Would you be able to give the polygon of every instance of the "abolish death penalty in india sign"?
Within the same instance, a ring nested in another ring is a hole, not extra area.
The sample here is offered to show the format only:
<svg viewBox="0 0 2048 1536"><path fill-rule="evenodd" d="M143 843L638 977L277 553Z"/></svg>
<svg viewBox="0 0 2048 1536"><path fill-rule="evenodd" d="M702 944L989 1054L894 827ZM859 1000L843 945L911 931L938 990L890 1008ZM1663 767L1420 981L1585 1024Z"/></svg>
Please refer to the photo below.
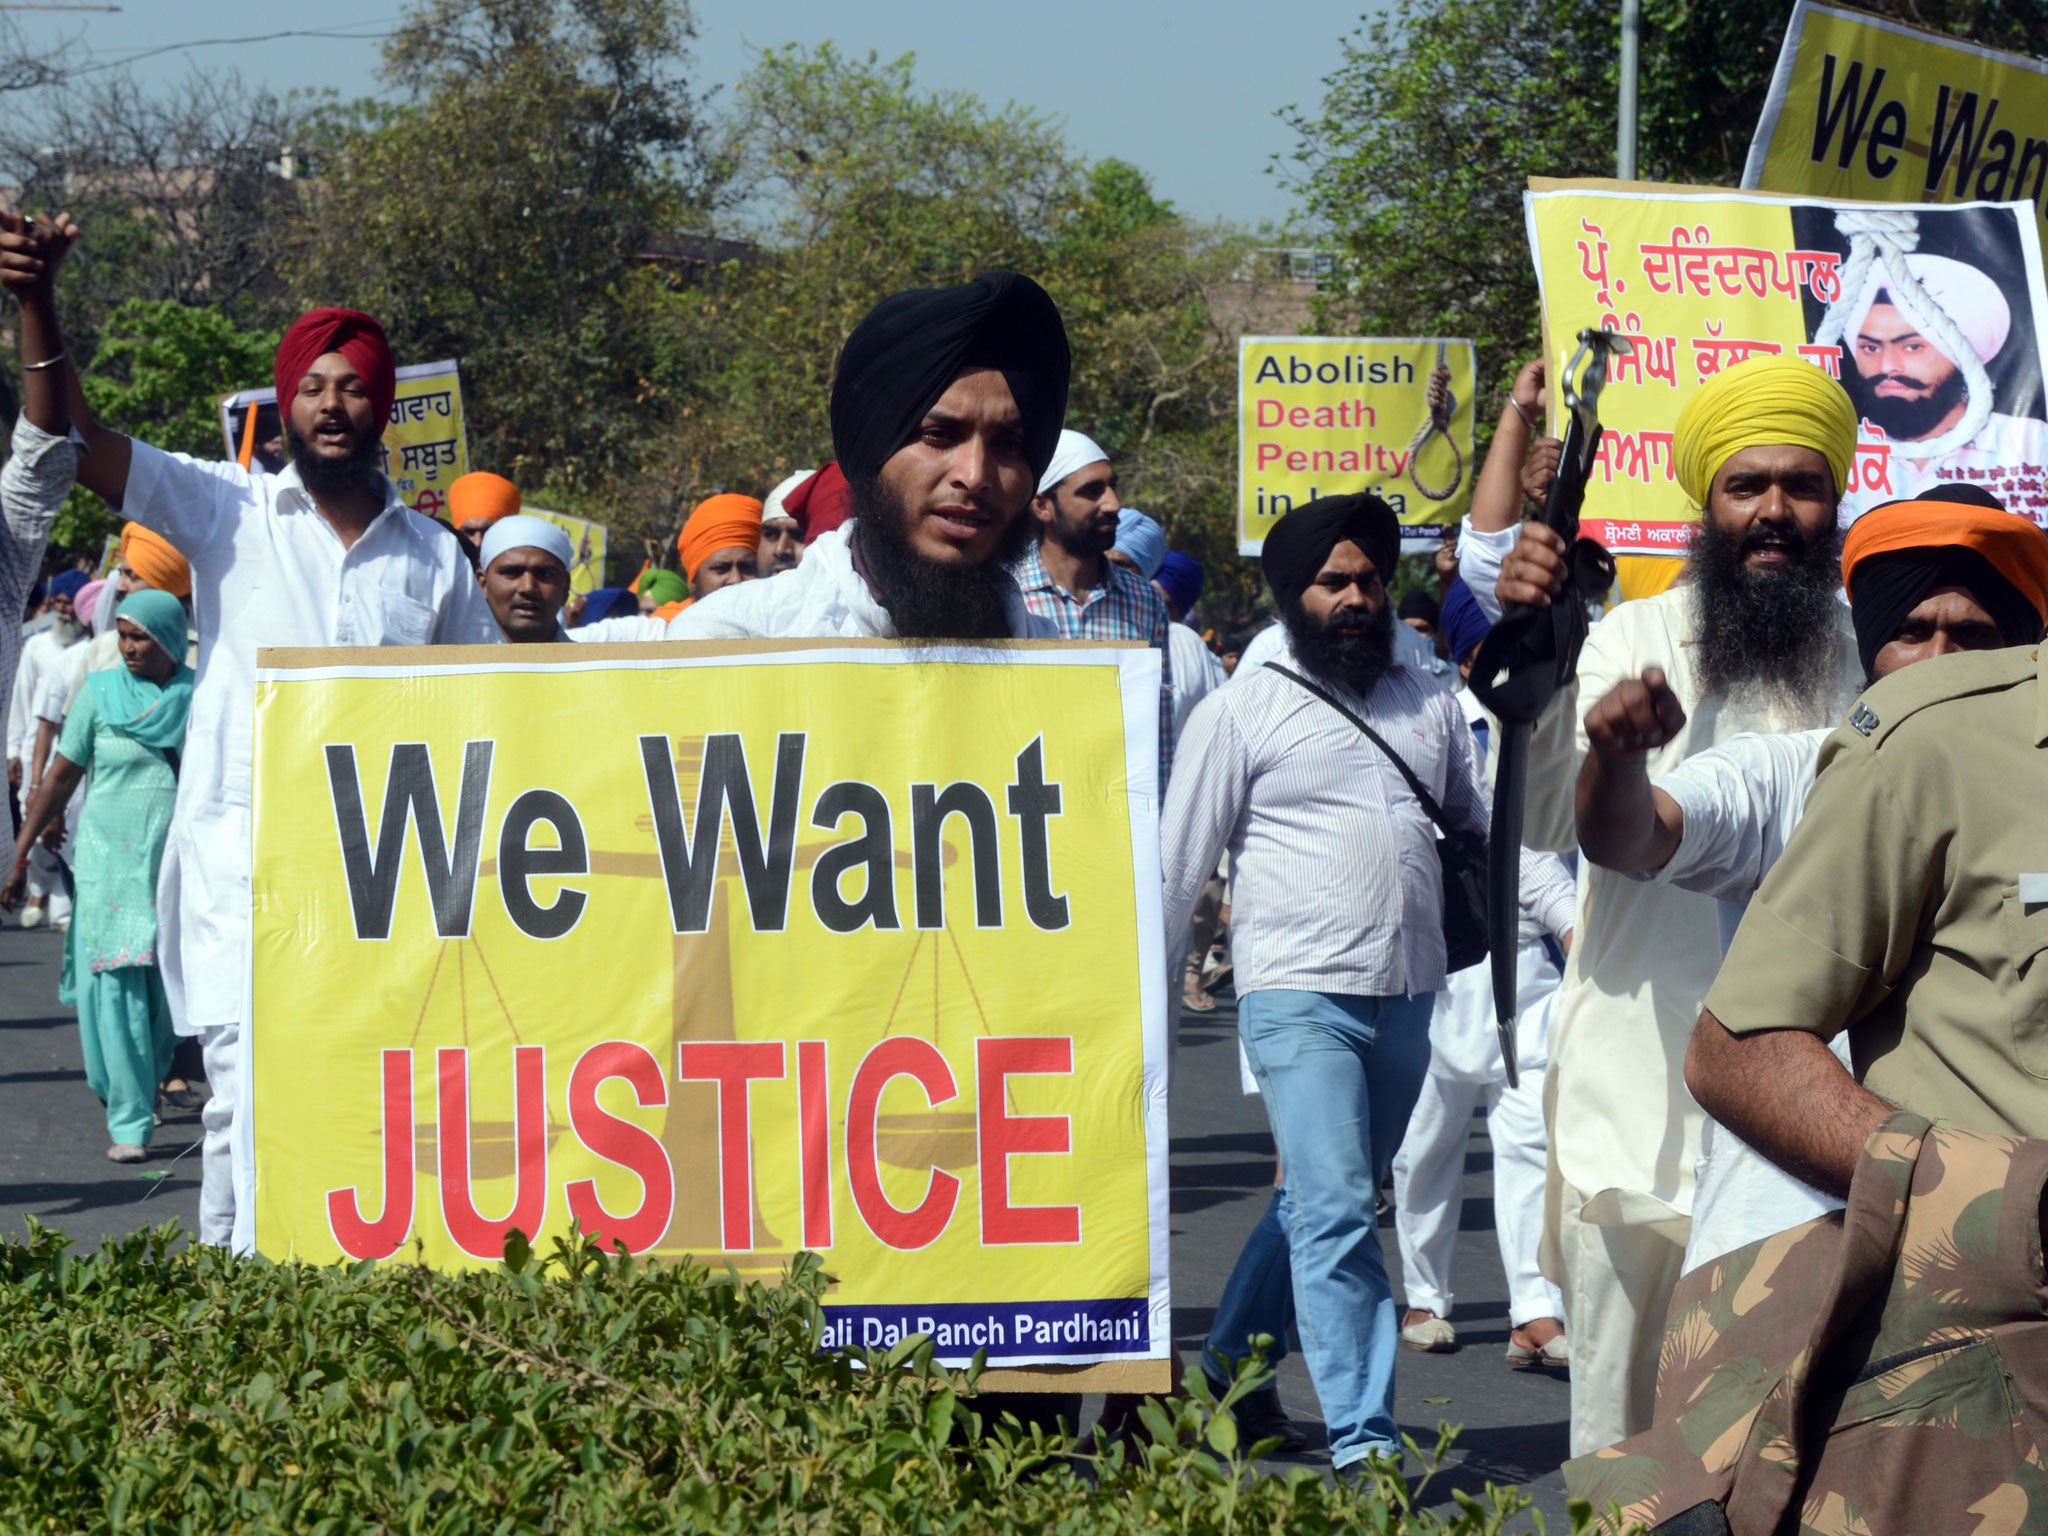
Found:
<svg viewBox="0 0 2048 1536"><path fill-rule="evenodd" d="M1475 365L1473 345L1467 340L1247 337L1240 342L1240 554L1258 556L1269 528L1289 509L1321 496L1373 491L1388 502L1403 524L1404 543L1434 545L1444 524L1455 524L1469 507L1475 468L1472 462Z"/></svg>
<svg viewBox="0 0 2048 1536"><path fill-rule="evenodd" d="M323 1262L404 1257L451 1269L494 1263L514 1227L543 1247L576 1224L609 1247L772 1279L807 1249L837 1278L824 1309L824 1346L881 1349L925 1333L944 1363L1087 1367L1093 1384L1165 1389L1170 1369L1164 947L1157 847L1158 652L1142 647L1054 644L967 648L836 642L756 647L636 645L264 652L256 695L252 1043L256 1245L265 1256Z"/></svg>

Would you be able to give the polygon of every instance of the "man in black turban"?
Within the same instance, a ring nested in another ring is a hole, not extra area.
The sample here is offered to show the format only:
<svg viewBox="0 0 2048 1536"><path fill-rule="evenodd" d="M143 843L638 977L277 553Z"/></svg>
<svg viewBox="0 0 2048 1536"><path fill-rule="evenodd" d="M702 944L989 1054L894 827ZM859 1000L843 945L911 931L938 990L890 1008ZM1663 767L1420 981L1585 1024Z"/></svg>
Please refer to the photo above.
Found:
<svg viewBox="0 0 2048 1536"><path fill-rule="evenodd" d="M1060 312L1041 286L1017 273L995 272L958 287L899 292L876 305L847 338L836 367L830 410L836 461L847 478L854 519L809 545L804 563L758 593L714 593L676 618L669 637L687 639L876 635L951 640L1055 636L1052 627L1029 617L1009 569L1033 536L1028 503L1057 443L1066 408L1070 356Z"/></svg>
<svg viewBox="0 0 2048 1536"><path fill-rule="evenodd" d="M1275 597L1294 657L1311 675L1363 696L1393 663L1395 614L1384 585L1400 556L1399 518L1381 498L1368 494L1319 498L1285 514L1266 535L1261 556L1262 567Z"/></svg>

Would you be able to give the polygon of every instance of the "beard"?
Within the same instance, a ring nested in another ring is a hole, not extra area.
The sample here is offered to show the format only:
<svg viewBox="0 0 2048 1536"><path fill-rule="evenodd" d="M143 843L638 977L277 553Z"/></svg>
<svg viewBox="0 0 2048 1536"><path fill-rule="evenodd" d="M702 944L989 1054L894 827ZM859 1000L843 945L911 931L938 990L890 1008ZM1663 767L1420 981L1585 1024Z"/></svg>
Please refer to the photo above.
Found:
<svg viewBox="0 0 2048 1536"><path fill-rule="evenodd" d="M917 551L909 537L910 511L872 479L851 482L849 488L862 574L901 638L929 640L1012 639L1006 599L1017 588L1009 568L1024 556L1036 532L1033 520L1019 509L993 556L978 566L935 563Z"/></svg>
<svg viewBox="0 0 2048 1536"><path fill-rule="evenodd" d="M1363 697L1393 665L1394 619L1392 607L1384 604L1377 612L1366 614L1362 631L1344 634L1336 625L1356 622L1351 614L1326 625L1309 615L1299 597L1282 606L1282 616L1294 656L1312 676Z"/></svg>
<svg viewBox="0 0 2048 1536"><path fill-rule="evenodd" d="M1839 666L1837 638L1840 533L1832 528L1824 538L1810 539L1793 523L1752 524L1741 536L1722 531L1709 515L1702 518L1688 561L1692 602L1698 627L1702 691L1789 714L1793 720L1818 724L1833 715ZM1743 562L1748 551L1767 546L1783 547L1790 558L1784 566L1752 572Z"/></svg>
<svg viewBox="0 0 2048 1536"><path fill-rule="evenodd" d="M381 472L382 444L378 433L365 433L344 457L338 460L324 458L314 452L294 426L287 424L285 434L290 459L298 467L302 482L308 492L316 497L346 495L371 487Z"/></svg>
<svg viewBox="0 0 2048 1536"><path fill-rule="evenodd" d="M84 637L87 625L74 614L52 613L50 629L60 646L68 647Z"/></svg>
<svg viewBox="0 0 2048 1536"><path fill-rule="evenodd" d="M1054 518L1044 526L1045 536L1060 547L1068 555L1077 559L1094 559L1105 555L1114 546L1116 535L1115 520L1109 520L1107 528L1099 528L1093 513L1087 514L1078 522L1070 522L1064 514L1056 512Z"/></svg>
<svg viewBox="0 0 2048 1536"><path fill-rule="evenodd" d="M1857 373L1853 387L1853 398L1863 417L1895 441L1917 441L1932 436L1944 417L1967 399L1967 380L1957 369L1923 397L1913 398L1878 395L1875 386L1887 380L1919 386L1925 382L1898 374L1883 374L1866 377Z"/></svg>

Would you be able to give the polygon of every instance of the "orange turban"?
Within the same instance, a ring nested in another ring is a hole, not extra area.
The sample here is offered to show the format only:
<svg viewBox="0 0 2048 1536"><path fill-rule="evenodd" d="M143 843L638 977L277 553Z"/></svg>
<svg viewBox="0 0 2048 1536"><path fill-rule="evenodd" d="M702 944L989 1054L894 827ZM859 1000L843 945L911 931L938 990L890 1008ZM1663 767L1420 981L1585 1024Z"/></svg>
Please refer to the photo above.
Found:
<svg viewBox="0 0 2048 1536"><path fill-rule="evenodd" d="M709 497L693 510L678 536L677 547L685 575L692 580L703 561L718 550L740 545L755 550L760 540L763 504L760 500L735 493L727 493Z"/></svg>
<svg viewBox="0 0 2048 1536"><path fill-rule="evenodd" d="M187 561L175 548L159 535L133 521L124 524L121 537L121 561L151 587L182 598L191 594L191 577Z"/></svg>
<svg viewBox="0 0 2048 1536"><path fill-rule="evenodd" d="M1977 553L2024 597L2040 616L2048 620L2048 535L2026 516L1987 506L1943 498L1894 502L1866 512L1852 524L1844 540L1841 558L1843 585L1855 601L1857 569L1871 557L1897 550L1960 549Z"/></svg>
<svg viewBox="0 0 2048 1536"><path fill-rule="evenodd" d="M509 479L490 472L476 471L461 476L450 485L448 494L451 524L459 529L474 521L490 523L521 512L522 502L518 489Z"/></svg>

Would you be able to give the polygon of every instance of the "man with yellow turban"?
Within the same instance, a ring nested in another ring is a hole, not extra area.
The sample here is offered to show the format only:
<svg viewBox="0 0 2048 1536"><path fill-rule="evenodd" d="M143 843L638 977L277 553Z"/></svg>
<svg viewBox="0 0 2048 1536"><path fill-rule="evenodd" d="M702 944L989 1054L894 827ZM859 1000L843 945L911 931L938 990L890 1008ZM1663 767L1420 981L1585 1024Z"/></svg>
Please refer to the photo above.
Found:
<svg viewBox="0 0 2048 1536"><path fill-rule="evenodd" d="M1742 732L1777 732L1835 723L1863 685L1854 632L1840 603L1836 511L1854 456L1857 420L1841 384L1794 355L1753 359L1708 379L1678 415L1672 454L1677 479L1703 510L1684 584L1621 606L1590 632L1573 687L1564 689L1535 730L1528 768L1526 846L1559 853L1577 847L1577 789L1589 742L1584 712L1624 681L1659 672L1686 716L1668 739L1643 746L1641 764L1652 777L1670 772L1695 753ZM1598 875L1581 863L1574 943L1553 1018L1546 1105L1551 1137L1543 1264L1563 1290L1572 1337L1572 1452L1583 1455L1649 1427L1665 1311L1686 1251L1703 1117L1682 1080L1685 1046L1721 959L1715 901L1690 891ZM1560 589L1571 553L1546 524L1527 522L1499 571L1497 600L1546 606Z"/></svg>

